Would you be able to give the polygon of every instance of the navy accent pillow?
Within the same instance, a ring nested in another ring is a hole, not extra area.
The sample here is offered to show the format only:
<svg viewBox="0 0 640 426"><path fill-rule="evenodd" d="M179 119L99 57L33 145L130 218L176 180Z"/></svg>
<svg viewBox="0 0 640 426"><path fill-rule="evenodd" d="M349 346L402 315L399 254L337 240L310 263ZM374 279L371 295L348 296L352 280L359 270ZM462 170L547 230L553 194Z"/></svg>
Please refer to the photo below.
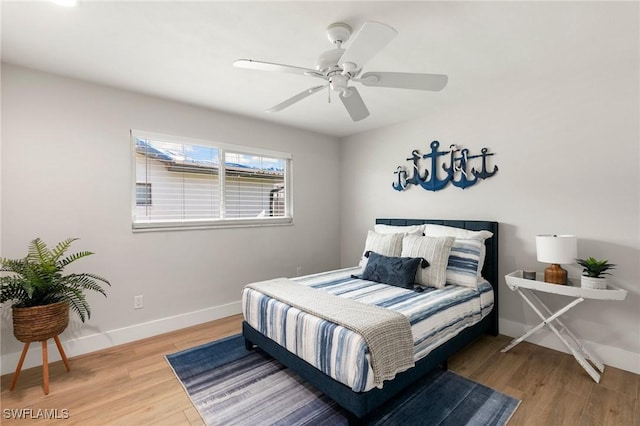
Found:
<svg viewBox="0 0 640 426"><path fill-rule="evenodd" d="M424 258L418 258L421 260L420 265L423 269L429 267L430 265L430 263ZM364 253L364 257L368 259L371 253L375 253L372 251L367 251ZM362 279L362 277L361 277L357 277L355 278ZM356 276L351 276L354 277Z"/></svg>
<svg viewBox="0 0 640 426"><path fill-rule="evenodd" d="M412 288L414 284L416 272L423 259L419 258L401 257L390 257L378 254L374 252L370 252L367 264L363 272L362 279L405 288Z"/></svg>

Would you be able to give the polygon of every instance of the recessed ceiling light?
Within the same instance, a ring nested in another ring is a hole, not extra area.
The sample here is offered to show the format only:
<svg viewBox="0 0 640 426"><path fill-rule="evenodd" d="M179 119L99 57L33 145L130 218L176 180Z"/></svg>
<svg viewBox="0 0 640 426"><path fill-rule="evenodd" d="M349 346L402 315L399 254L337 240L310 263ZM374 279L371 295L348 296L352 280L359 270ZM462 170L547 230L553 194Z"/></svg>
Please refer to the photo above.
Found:
<svg viewBox="0 0 640 426"><path fill-rule="evenodd" d="M77 6L78 2L78 0L49 0L52 2L61 6L69 7L73 7Z"/></svg>

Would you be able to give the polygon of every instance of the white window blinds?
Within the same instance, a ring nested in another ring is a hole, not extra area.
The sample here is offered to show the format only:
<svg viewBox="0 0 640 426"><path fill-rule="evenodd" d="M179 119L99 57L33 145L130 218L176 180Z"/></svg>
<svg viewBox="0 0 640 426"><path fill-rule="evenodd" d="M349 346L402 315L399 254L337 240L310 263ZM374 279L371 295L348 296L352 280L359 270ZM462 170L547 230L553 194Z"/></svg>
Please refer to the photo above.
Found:
<svg viewBox="0 0 640 426"><path fill-rule="evenodd" d="M267 217L281 217L285 215L284 202L286 160L279 158L273 158L227 151L225 155L225 181L224 185L225 211L226 218Z"/></svg>
<svg viewBox="0 0 640 426"><path fill-rule="evenodd" d="M135 172L135 199L133 203L133 229L140 229L257 225L291 223L291 198L289 189L291 154L280 153L230 145L132 131L132 142Z"/></svg>

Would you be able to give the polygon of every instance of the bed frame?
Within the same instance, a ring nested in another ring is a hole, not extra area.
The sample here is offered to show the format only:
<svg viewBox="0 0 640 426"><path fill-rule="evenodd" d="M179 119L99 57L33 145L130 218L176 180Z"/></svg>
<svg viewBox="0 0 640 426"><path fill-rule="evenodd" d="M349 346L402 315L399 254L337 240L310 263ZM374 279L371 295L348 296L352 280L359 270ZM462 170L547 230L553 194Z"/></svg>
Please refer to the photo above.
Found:
<svg viewBox="0 0 640 426"><path fill-rule="evenodd" d="M448 358L455 354L472 341L484 333L498 335L498 222L416 219L377 219L376 224L403 226L426 224L437 224L477 231L488 230L493 233L493 237L486 240L486 257L482 272L483 276L492 285L494 292L494 307L491 313L480 322L464 330L459 334L434 350L416 363L415 367L398 374L393 380L385 382L382 389L375 388L366 392L355 392L345 385L335 380L254 329L244 320L242 325L246 348L251 349L256 345L309 382L349 412L349 424L359 423L369 414L397 394L438 366L446 366Z"/></svg>

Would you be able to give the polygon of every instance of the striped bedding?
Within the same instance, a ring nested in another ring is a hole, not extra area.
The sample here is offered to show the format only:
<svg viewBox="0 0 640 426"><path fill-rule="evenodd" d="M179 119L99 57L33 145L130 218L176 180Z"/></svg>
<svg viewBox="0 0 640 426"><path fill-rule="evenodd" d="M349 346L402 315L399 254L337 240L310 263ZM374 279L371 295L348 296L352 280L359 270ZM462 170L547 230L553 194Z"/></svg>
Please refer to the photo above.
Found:
<svg viewBox="0 0 640 426"><path fill-rule="evenodd" d="M485 281L476 289L448 284L444 289L427 288L422 293L354 278L350 275L361 273L362 268L349 268L292 279L302 284L340 296L383 307L402 313L409 318L414 344L414 357L416 362L464 329L477 323L493 309L493 291L491 285ZM245 288L242 295L242 303L244 318L252 327L333 378L357 392L364 392L374 388L373 375L369 362L368 348L361 336L345 328L306 313L269 297L255 290Z"/></svg>

